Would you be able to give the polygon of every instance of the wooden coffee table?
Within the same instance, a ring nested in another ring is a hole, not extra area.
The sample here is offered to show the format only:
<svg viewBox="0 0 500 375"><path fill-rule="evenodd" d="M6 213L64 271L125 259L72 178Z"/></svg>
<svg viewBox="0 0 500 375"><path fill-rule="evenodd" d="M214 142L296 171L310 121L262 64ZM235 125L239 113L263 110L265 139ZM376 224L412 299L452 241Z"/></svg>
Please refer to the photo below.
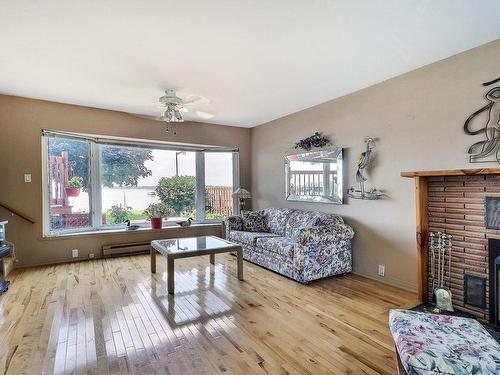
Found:
<svg viewBox="0 0 500 375"><path fill-rule="evenodd" d="M151 242L151 272L156 273L156 251L167 257L167 290L169 294L174 294L174 263L175 259L209 255L211 264L215 264L215 254L231 252L237 252L237 271L239 280L243 280L243 251L241 246L226 240L213 236L202 236L198 237L176 238L171 239L155 240Z"/></svg>

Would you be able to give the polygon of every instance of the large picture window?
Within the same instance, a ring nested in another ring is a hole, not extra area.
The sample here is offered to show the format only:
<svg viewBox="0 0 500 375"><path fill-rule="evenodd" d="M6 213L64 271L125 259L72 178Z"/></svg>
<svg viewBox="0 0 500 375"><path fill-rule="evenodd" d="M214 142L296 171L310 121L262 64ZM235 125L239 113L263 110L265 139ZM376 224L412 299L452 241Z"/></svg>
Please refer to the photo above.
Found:
<svg viewBox="0 0 500 375"><path fill-rule="evenodd" d="M217 221L234 213L233 191L239 186L238 175L238 150L180 145L143 143L136 141L112 140L80 135L66 134L44 131L42 138L44 157L44 234L49 236L67 233L101 230L123 227L126 220L140 226L149 227L146 209L152 204L163 203L169 210L163 225L173 225L177 222L191 217L197 223Z"/></svg>

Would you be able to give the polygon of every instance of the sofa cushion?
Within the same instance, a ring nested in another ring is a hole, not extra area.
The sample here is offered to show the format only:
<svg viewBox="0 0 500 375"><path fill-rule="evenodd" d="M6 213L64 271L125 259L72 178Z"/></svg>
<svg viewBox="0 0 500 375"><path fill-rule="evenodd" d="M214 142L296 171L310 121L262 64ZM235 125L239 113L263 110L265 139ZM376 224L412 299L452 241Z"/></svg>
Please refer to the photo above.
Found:
<svg viewBox="0 0 500 375"><path fill-rule="evenodd" d="M323 213L322 214L319 218L316 224L318 226L334 226L344 224L344 222L341 216L333 214Z"/></svg>
<svg viewBox="0 0 500 375"><path fill-rule="evenodd" d="M270 232L280 236L284 236L285 232L286 225L288 218L293 211L292 209L282 208L267 208L263 210L264 215L266 218L268 228Z"/></svg>
<svg viewBox="0 0 500 375"><path fill-rule="evenodd" d="M389 324L402 364L408 374L423 375L437 374L446 375L500 374L500 346L482 326L479 322L472 319L451 316L430 314L406 310L390 310Z"/></svg>
<svg viewBox="0 0 500 375"><path fill-rule="evenodd" d="M286 226L285 236L291 238L295 238L296 233L301 229L304 228L315 226L322 216L326 215L320 212L299 210L294 210L290 215L287 221Z"/></svg>
<svg viewBox="0 0 500 375"><path fill-rule="evenodd" d="M243 251L244 259L251 262L291 278L294 278L293 258L283 256L276 253L261 248L251 247L248 245L243 245Z"/></svg>
<svg viewBox="0 0 500 375"><path fill-rule="evenodd" d="M252 232L268 232L268 227L266 221L267 219L261 211L242 211L243 226L242 230Z"/></svg>
<svg viewBox="0 0 500 375"><path fill-rule="evenodd" d="M293 257L293 251L295 242L291 239L286 237L261 237L256 240L256 244L257 248L261 248L268 251L287 257Z"/></svg>
<svg viewBox="0 0 500 375"><path fill-rule="evenodd" d="M277 237L277 235L271 233L263 232L253 232L233 230L234 231L230 231L228 240L244 244L254 246L256 245L256 239L263 237Z"/></svg>

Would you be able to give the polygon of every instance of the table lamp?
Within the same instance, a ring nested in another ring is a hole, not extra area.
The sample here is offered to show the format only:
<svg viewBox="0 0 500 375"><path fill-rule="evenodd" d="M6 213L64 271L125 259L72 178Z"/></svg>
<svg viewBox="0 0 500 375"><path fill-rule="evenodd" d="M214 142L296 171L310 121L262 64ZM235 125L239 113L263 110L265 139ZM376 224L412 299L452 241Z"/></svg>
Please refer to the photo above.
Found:
<svg viewBox="0 0 500 375"><path fill-rule="evenodd" d="M243 188L239 187L236 191L233 192L233 196L234 196L239 200L240 208L240 212L242 211L245 205L245 203L244 199L251 199L252 197L251 193L247 190Z"/></svg>

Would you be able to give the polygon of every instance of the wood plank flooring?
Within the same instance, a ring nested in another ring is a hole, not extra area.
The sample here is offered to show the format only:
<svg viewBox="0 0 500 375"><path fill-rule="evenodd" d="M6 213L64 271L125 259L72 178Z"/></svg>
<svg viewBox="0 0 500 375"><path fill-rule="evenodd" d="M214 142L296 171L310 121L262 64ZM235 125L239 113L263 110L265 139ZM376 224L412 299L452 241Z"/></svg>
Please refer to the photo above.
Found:
<svg viewBox="0 0 500 375"><path fill-rule="evenodd" d="M170 297L166 292L166 267L164 257L158 257L157 274L151 275L148 255L143 255L16 270L9 277L12 282L9 292L0 297L0 374L297 374L395 374L393 348L387 324L389 308L417 305L416 295L355 275L342 276L302 285L245 261L245 281L238 281L236 274L236 257L226 254L216 256L216 266L210 266L208 256L176 261L176 295Z"/></svg>

